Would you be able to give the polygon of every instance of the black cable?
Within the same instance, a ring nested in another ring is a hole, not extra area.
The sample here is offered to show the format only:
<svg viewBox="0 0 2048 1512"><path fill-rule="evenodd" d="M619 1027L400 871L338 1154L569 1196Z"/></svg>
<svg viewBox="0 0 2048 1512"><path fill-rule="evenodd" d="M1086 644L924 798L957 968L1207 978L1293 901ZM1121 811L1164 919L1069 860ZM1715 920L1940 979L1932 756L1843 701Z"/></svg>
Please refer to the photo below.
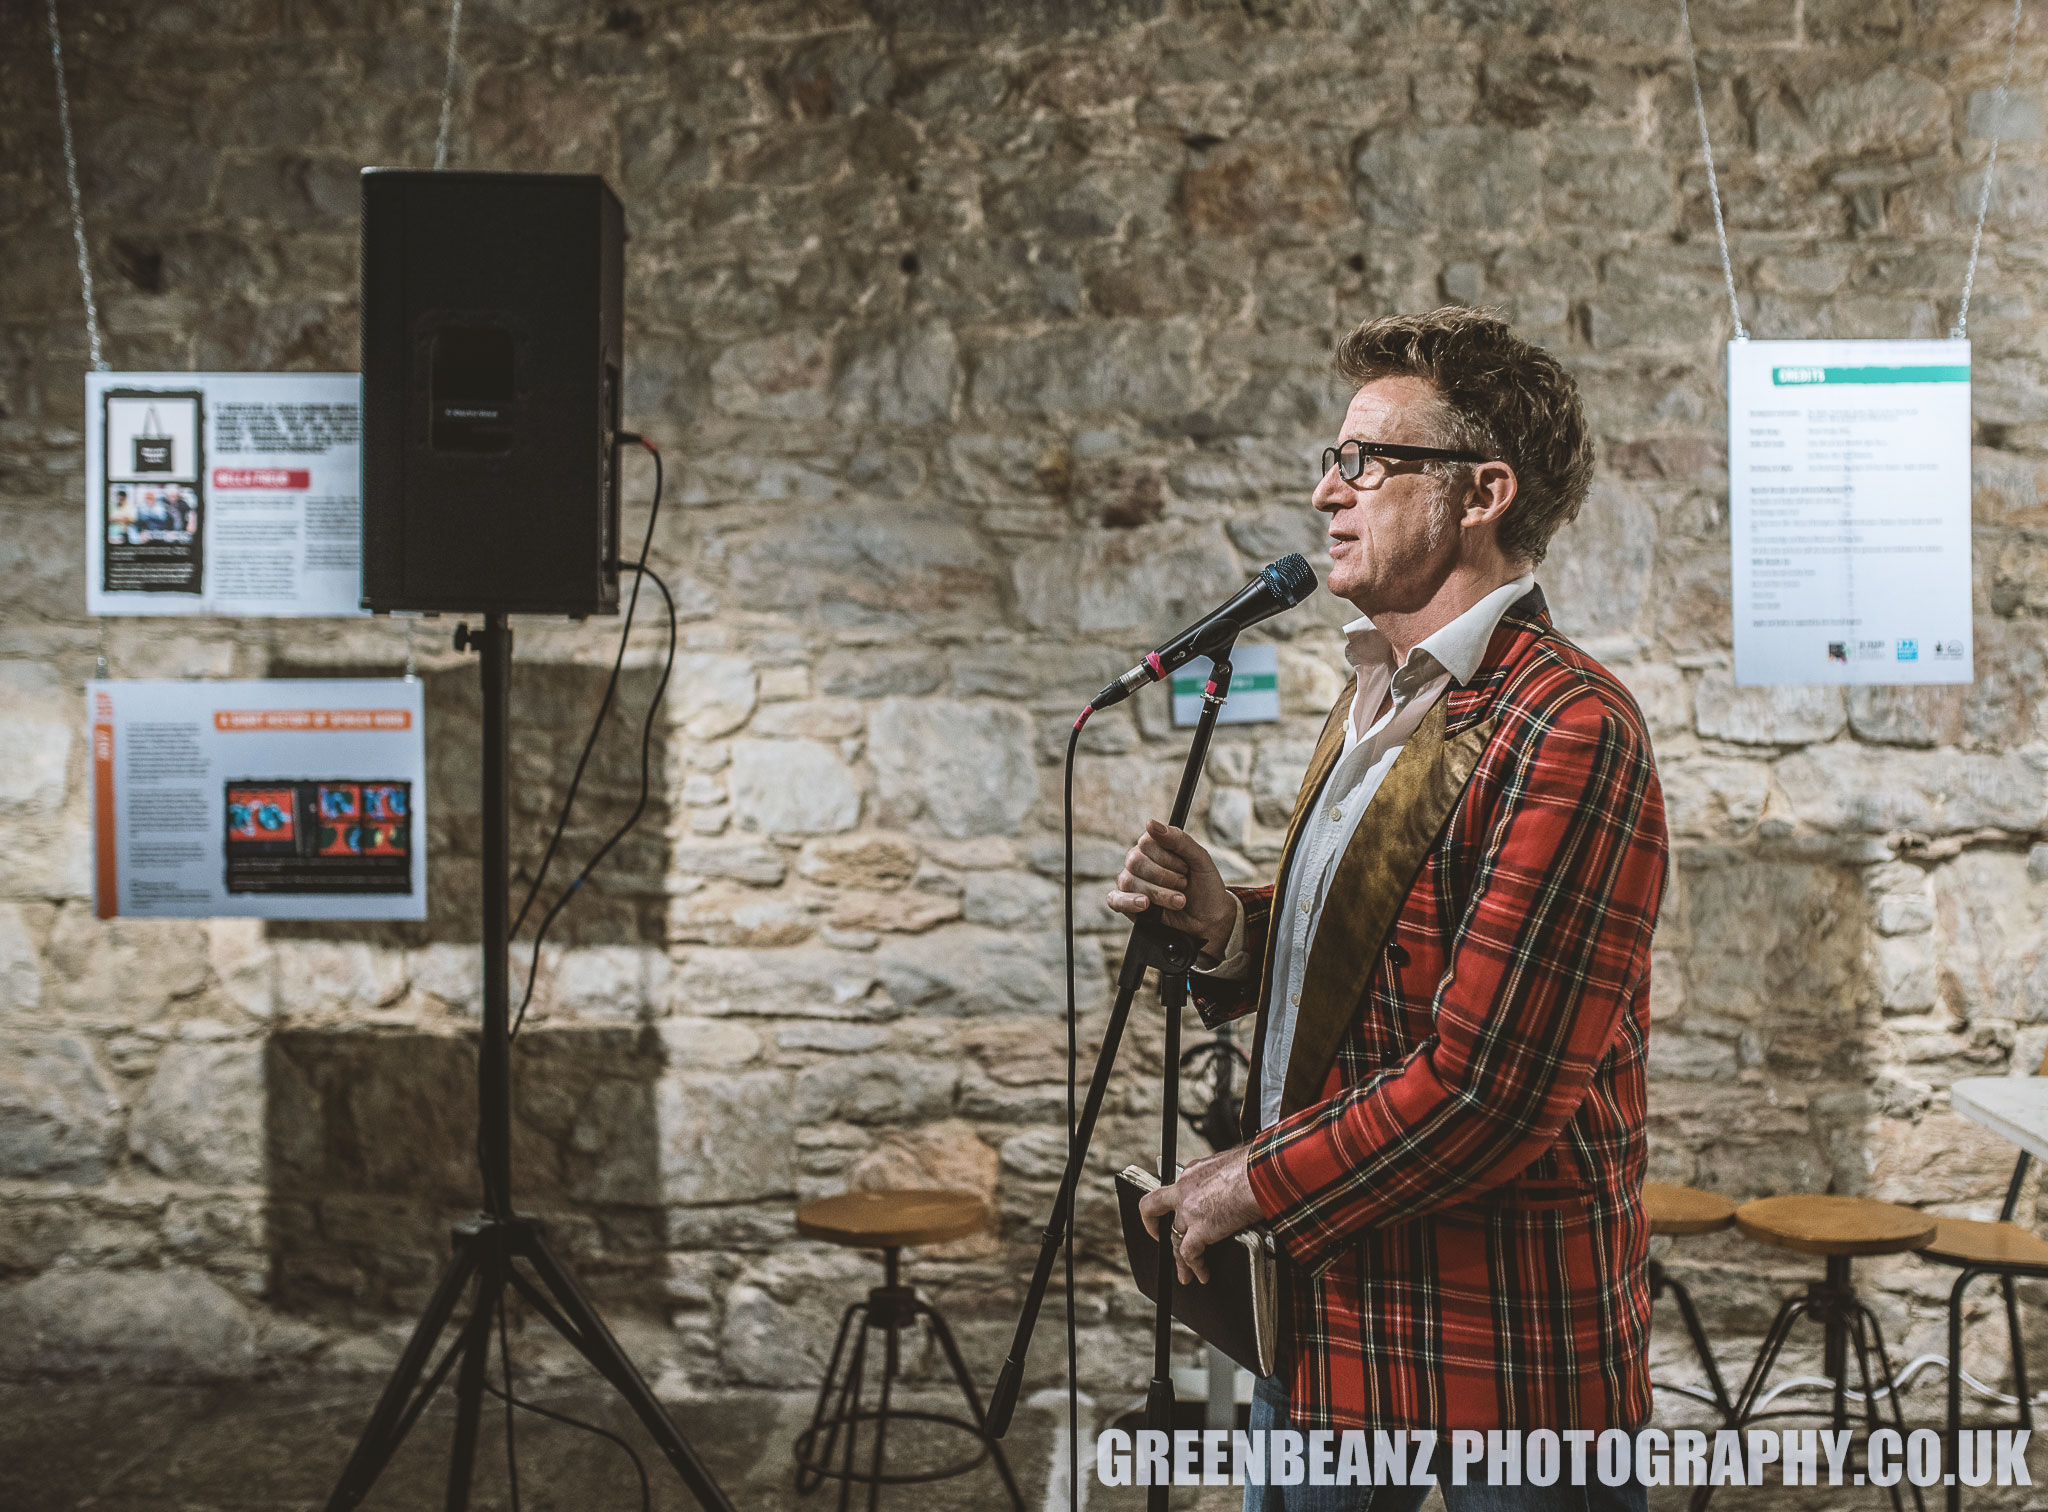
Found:
<svg viewBox="0 0 2048 1512"><path fill-rule="evenodd" d="M1067 1115L1071 1161L1077 1132L1076 1095L1078 1071L1078 1022L1075 963L1073 786L1078 741L1091 709L1078 718L1071 732L1065 758L1063 788L1064 865L1063 884L1067 1035ZM1064 1251L1070 1444L1069 1499L1078 1507L1079 1474L1078 1341L1074 1252L1076 1196L1079 1176L1069 1194L1065 1214L1065 1240Z"/></svg>
<svg viewBox="0 0 2048 1512"><path fill-rule="evenodd" d="M636 577L635 598L640 577L651 580L661 593L667 609L669 632L663 671L648 704L642 730L639 795L634 810L597 850L545 914L534 938L526 986L510 1027L510 1035L517 1035L535 989L541 945L554 921L602 861L643 816L650 796L651 734L672 673L678 635L676 612L672 596L661 576L642 562L633 567Z"/></svg>
<svg viewBox="0 0 2048 1512"><path fill-rule="evenodd" d="M637 605L640 583L636 574L618 649L602 698L563 801L557 823L521 907L511 924L510 937L515 939L539 893L561 841L588 762L616 691ZM642 446L654 459L656 470L654 495L637 567L645 568L660 509L663 480L663 463L657 448L640 436L621 432L617 440Z"/></svg>
<svg viewBox="0 0 2048 1512"><path fill-rule="evenodd" d="M497 1322L502 1366L505 1383L505 1435L511 1512L520 1512L520 1499L517 1460L513 1378L506 1319L506 1300L501 1288L497 1308Z"/></svg>
<svg viewBox="0 0 2048 1512"><path fill-rule="evenodd" d="M609 1440L620 1448L629 1458L639 1479L642 1512L651 1512L651 1489L644 1464L632 1445L622 1437L600 1426L517 1397L508 1392L502 1392L486 1381L483 1388L487 1393L505 1400L508 1405Z"/></svg>

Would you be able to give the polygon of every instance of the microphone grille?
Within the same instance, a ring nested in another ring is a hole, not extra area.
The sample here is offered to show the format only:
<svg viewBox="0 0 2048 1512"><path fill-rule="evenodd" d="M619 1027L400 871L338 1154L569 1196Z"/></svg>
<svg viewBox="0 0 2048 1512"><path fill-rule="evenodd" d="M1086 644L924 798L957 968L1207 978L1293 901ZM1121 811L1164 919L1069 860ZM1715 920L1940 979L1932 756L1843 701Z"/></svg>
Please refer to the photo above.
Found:
<svg viewBox="0 0 2048 1512"><path fill-rule="evenodd" d="M1290 554L1271 564L1266 570L1267 575L1279 589L1288 606L1300 603L1317 588L1317 578L1301 554Z"/></svg>

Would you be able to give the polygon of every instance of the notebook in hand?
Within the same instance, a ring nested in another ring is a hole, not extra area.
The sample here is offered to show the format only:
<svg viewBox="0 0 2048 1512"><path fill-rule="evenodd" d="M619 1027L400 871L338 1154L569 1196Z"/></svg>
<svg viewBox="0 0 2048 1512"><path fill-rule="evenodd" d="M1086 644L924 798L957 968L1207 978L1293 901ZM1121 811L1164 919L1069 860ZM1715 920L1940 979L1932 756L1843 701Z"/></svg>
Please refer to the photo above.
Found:
<svg viewBox="0 0 2048 1512"><path fill-rule="evenodd" d="M1278 1307L1277 1263L1271 1233L1254 1227L1209 1247L1203 1256L1209 1282L1174 1285L1172 1316L1240 1365L1262 1378L1272 1375L1277 1351ZM1131 1165L1118 1174L1117 1184L1127 1257L1136 1284L1148 1300L1155 1300L1159 1241L1148 1232L1138 1207L1141 1198L1159 1187L1159 1180L1139 1165Z"/></svg>

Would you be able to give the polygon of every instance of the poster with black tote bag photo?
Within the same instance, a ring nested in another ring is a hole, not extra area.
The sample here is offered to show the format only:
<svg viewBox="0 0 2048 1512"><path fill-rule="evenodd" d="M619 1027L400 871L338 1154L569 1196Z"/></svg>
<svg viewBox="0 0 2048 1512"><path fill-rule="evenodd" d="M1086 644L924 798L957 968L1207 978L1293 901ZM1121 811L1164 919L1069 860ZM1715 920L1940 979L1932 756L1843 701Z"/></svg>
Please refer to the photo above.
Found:
<svg viewBox="0 0 2048 1512"><path fill-rule="evenodd" d="M104 591L200 595L204 586L203 456L204 394L200 389L157 390L118 388L103 393L103 448L101 587Z"/></svg>

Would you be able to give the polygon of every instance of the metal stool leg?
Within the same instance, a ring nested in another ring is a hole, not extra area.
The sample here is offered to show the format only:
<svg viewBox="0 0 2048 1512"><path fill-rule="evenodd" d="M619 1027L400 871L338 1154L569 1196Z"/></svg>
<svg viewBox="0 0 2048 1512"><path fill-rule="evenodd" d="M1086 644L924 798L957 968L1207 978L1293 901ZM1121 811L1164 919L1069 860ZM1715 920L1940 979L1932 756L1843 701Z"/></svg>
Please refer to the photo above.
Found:
<svg viewBox="0 0 2048 1512"><path fill-rule="evenodd" d="M868 1330L863 1319L841 1400L846 1429L841 1467L838 1512L847 1512L853 1480L853 1462L858 1432L860 1389L863 1380L866 1357L866 1339Z"/></svg>
<svg viewBox="0 0 2048 1512"><path fill-rule="evenodd" d="M2020 1426L2031 1429L2033 1425L2032 1405L2026 1372L2023 1342L2021 1335L2013 1275L2003 1272L2000 1277L2009 1328L2010 1348L2015 1389L2019 1402Z"/></svg>
<svg viewBox="0 0 2048 1512"><path fill-rule="evenodd" d="M796 1482L799 1493L808 1493L822 1483L823 1473L809 1467L806 1461L821 1429L829 1428L825 1446L819 1460L829 1461L838 1429L837 1420L827 1423L827 1406L839 1369L848 1335L856 1317L865 1314L865 1304L853 1303L844 1311L826 1373L822 1380L812 1422L798 1440Z"/></svg>
<svg viewBox="0 0 2048 1512"><path fill-rule="evenodd" d="M1668 1291L1679 1308L1683 1324L1706 1376L1717 1410L1725 1423L1733 1422L1733 1406L1693 1302L1684 1284L1668 1274L1660 1263L1653 1261L1648 1264L1652 1299Z"/></svg>
<svg viewBox="0 0 2048 1512"><path fill-rule="evenodd" d="M1848 1320L1860 1378L1864 1403L1865 1463L1867 1472L1869 1435L1883 1425L1877 1404L1878 1387L1872 1378L1870 1367L1870 1352L1864 1329L1866 1310L1859 1304ZM1886 1490L1895 1512L1904 1512L1903 1501L1897 1479ZM1895 1397L1891 1403L1896 1413L1898 1405Z"/></svg>
<svg viewBox="0 0 2048 1512"><path fill-rule="evenodd" d="M1944 1440L1950 1474L1945 1493L1946 1512L1960 1512L1961 1484L1953 1472L1959 1468L1962 1352L1962 1307L1965 1290L1979 1273L1971 1268L1964 1268L1951 1290L1948 1307L1948 1341L1949 1363L1946 1387L1946 1416Z"/></svg>
<svg viewBox="0 0 2048 1512"><path fill-rule="evenodd" d="M1747 1421L1766 1379L1789 1334L1792 1323L1809 1311L1810 1301L1806 1295L1786 1298L1766 1335L1756 1360L1753 1364L1733 1410L1729 1426L1738 1428ZM1704 1512L1713 1489L1710 1484L1693 1488L1688 1512Z"/></svg>
<svg viewBox="0 0 2048 1512"><path fill-rule="evenodd" d="M877 1512L883 1471L885 1447L892 1389L899 1363L899 1320L893 1304L884 1315L885 1360L878 1408L875 1417L875 1436L868 1503L869 1512ZM885 1249L885 1286L892 1294L899 1288L899 1250L891 1246Z"/></svg>
<svg viewBox="0 0 2048 1512"><path fill-rule="evenodd" d="M948 1325L934 1307L927 1304L923 1308L924 1315L929 1321L965 1398L977 1431L982 1431L990 1449L996 1467L1015 1512L1023 1512L1023 1499L1000 1443L986 1438L984 1413L976 1389Z"/></svg>
<svg viewBox="0 0 2048 1512"><path fill-rule="evenodd" d="M1861 1322L1867 1321L1870 1331L1870 1345L1874 1350L1887 1390L1894 1427L1898 1433L1902 1448L1907 1438L1907 1428L1897 1393L1889 1388L1895 1377L1883 1338L1881 1326L1875 1314L1859 1300L1855 1304L1855 1314L1858 1322L1857 1339L1860 1353L1862 1346ZM1924 1500L1919 1487L1908 1479L1907 1484L1918 1512L1925 1512ZM1874 1390L1866 1400L1874 1406ZM1896 1485L1891 1489L1896 1493Z"/></svg>

